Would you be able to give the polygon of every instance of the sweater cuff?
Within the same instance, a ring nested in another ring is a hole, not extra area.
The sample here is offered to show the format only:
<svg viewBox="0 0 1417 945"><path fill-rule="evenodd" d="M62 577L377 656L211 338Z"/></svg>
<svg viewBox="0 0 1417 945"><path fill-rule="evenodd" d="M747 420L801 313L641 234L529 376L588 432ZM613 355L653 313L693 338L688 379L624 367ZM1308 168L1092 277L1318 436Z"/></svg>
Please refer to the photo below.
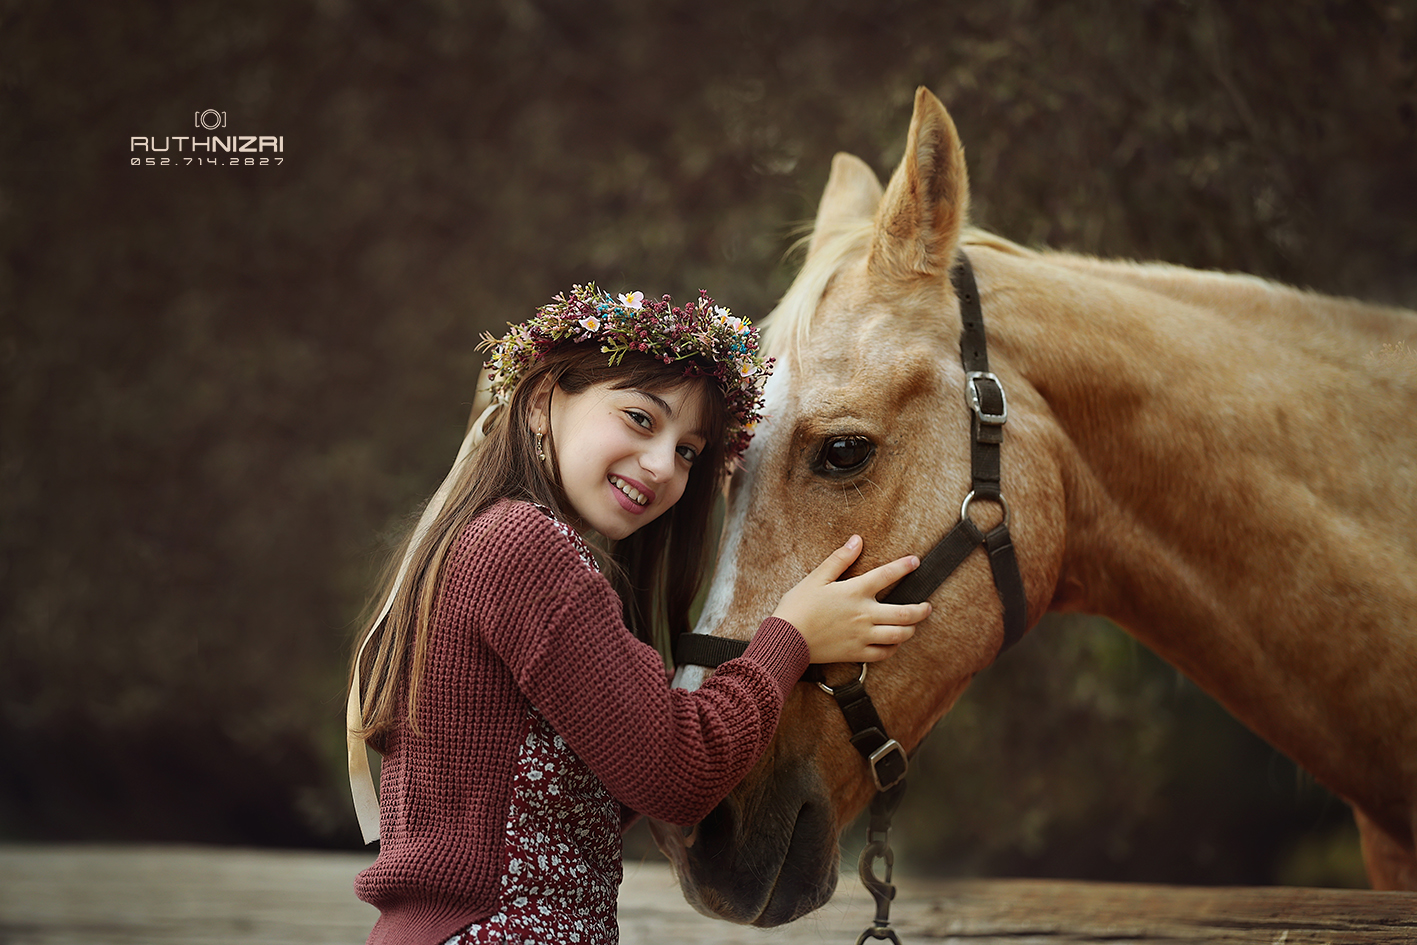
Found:
<svg viewBox="0 0 1417 945"><path fill-rule="evenodd" d="M800 632L790 623L777 617L768 617L758 628L743 655L764 667L778 684L785 700L810 664L810 652Z"/></svg>

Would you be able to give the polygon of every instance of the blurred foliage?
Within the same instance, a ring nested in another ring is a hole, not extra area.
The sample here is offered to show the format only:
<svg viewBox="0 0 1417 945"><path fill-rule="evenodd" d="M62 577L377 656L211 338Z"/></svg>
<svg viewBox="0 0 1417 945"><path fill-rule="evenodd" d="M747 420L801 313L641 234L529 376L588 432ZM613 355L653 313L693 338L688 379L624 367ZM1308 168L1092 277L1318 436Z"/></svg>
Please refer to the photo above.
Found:
<svg viewBox="0 0 1417 945"><path fill-rule="evenodd" d="M348 845L356 842L342 771L342 687L351 626L391 538L440 479L457 446L479 366L473 342L576 280L684 294L703 286L741 314L761 317L792 278L784 250L815 207L833 151L852 151L886 174L900 156L914 87L926 84L949 106L967 147L975 222L1023 243L1237 270L1411 307L1416 301L1417 12L1410 0L1223 5L1216 0L715 3L544 0L364 2L67 4L0 0L0 686L7 749L0 763L0 837ZM929 869L1205 881L1344 881L1353 844L1342 807L1116 630L1052 622L977 683L919 756L907 857ZM192 135L191 114L211 107L228 113L226 133L284 136L280 167L131 166L130 137Z"/></svg>

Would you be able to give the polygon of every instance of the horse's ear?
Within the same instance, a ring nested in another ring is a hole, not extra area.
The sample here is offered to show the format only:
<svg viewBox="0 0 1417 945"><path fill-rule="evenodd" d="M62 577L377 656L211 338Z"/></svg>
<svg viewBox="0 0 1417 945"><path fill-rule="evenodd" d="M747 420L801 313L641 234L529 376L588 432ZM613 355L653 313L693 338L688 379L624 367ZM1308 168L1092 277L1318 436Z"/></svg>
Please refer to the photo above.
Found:
<svg viewBox="0 0 1417 945"><path fill-rule="evenodd" d="M878 207L883 193L883 189L874 171L862 159L840 151L833 158L830 174L819 205L807 254L809 259L826 237L845 228L871 219Z"/></svg>
<svg viewBox="0 0 1417 945"><path fill-rule="evenodd" d="M954 124L940 101L924 87L918 88L904 156L888 184L876 218L876 229L868 265L884 276L936 275L948 272L968 213L968 182L963 150Z"/></svg>

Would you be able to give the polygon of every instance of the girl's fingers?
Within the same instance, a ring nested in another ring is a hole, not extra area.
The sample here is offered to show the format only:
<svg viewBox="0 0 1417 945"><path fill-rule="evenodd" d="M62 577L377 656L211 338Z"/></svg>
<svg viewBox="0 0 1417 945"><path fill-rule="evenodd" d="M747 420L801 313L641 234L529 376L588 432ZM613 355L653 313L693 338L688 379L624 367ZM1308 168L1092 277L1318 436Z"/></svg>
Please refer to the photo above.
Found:
<svg viewBox="0 0 1417 945"><path fill-rule="evenodd" d="M847 542L834 551L814 570L813 574L825 585L836 581L859 556L862 548L862 539L856 535L852 535Z"/></svg>
<svg viewBox="0 0 1417 945"><path fill-rule="evenodd" d="M879 645L870 647L861 654L861 659L856 662L875 662L883 660L894 654L896 650L896 645Z"/></svg>
<svg viewBox="0 0 1417 945"><path fill-rule="evenodd" d="M860 581L864 587L868 588L873 597L920 566L920 560L917 556L909 555L881 565L853 579Z"/></svg>
<svg viewBox="0 0 1417 945"><path fill-rule="evenodd" d="M863 646L862 661L870 662L884 659L895 653L897 648L913 635L913 627L889 627L883 633L881 627L864 648Z"/></svg>
<svg viewBox="0 0 1417 945"><path fill-rule="evenodd" d="M884 645L891 646L899 645L912 637L914 633L914 626L890 626L888 627L877 627L869 640L869 645L876 646Z"/></svg>
<svg viewBox="0 0 1417 945"><path fill-rule="evenodd" d="M872 614L872 621L879 626L912 626L921 622L927 618L932 610L930 603L927 601L919 603L897 605L893 604L879 604Z"/></svg>

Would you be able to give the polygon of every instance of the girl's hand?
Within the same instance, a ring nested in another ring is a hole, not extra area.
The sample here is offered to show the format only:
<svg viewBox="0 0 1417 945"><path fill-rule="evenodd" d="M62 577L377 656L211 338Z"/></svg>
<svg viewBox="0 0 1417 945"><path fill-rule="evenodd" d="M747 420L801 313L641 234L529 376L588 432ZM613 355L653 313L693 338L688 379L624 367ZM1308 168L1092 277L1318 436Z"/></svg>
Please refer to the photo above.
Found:
<svg viewBox="0 0 1417 945"><path fill-rule="evenodd" d="M884 659L913 634L914 625L924 620L932 610L928 601L916 604L896 605L878 602L875 596L919 566L918 556L903 557L845 581L836 580L861 554L862 540L854 535L782 598L773 615L791 623L801 634L809 647L812 663L871 662Z"/></svg>

